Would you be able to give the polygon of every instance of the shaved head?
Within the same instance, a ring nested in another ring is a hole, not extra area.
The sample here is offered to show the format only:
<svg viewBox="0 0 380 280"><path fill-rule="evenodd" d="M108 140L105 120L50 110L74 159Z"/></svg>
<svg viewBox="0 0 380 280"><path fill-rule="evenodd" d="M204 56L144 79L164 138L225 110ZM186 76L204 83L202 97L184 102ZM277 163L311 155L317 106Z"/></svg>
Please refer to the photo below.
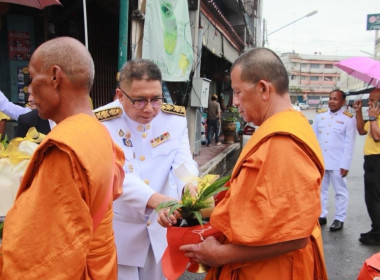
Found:
<svg viewBox="0 0 380 280"><path fill-rule="evenodd" d="M59 66L67 76L71 83L80 86L87 85L89 91L92 87L95 73L93 60L89 52L81 42L71 37L59 37L48 41L39 46L31 58L31 63L37 60L41 61L41 69L43 72L52 66L55 65Z"/></svg>
<svg viewBox="0 0 380 280"><path fill-rule="evenodd" d="M233 64L231 68L231 71L237 66L241 67L241 80L247 82L256 83L260 80L264 80L273 84L280 95L284 94L288 91L288 87L289 81L287 72L280 58L272 51L266 48L257 48L249 51L241 55Z"/></svg>

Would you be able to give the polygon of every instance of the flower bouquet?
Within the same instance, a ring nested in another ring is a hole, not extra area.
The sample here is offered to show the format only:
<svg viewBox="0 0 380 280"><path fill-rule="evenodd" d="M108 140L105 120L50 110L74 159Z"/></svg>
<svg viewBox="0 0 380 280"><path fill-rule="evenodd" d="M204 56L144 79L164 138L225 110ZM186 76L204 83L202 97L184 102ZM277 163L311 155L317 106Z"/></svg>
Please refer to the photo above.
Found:
<svg viewBox="0 0 380 280"><path fill-rule="evenodd" d="M167 235L168 246L164 253L162 260L162 264L163 272L167 279L171 280L177 279L182 275L186 268L190 271L195 272L200 265L190 263L188 258L184 256L184 252L180 251L179 247L185 244L190 244L202 242L207 236L217 236L222 234L208 223L204 224L204 219L209 217L215 205L214 196L229 188L225 186L231 176L229 175L219 179L219 175L207 175L198 179L198 190L196 196L192 196L189 190L185 190L180 201L169 201L160 203L156 210L157 211L165 208L169 208L169 215L177 210L181 213L182 221L179 225L168 228Z"/></svg>
<svg viewBox="0 0 380 280"><path fill-rule="evenodd" d="M192 225L196 224L203 225L203 218L209 218L209 217L214 206L215 206L213 196L220 192L228 189L225 185L231 176L229 175L219 179L219 175L212 175L210 174L198 179L198 189L197 193L195 197L191 195L188 189L185 190L183 195L181 201L169 201L160 203L156 209L157 212L162 209L166 208L170 208L169 215L173 213L176 210L180 211L183 221L184 219L187 225Z"/></svg>
<svg viewBox="0 0 380 280"><path fill-rule="evenodd" d="M6 214L13 204L22 178L31 157L40 142L44 139L45 135L40 133L32 126L24 138L13 138L8 145L7 141L0 142L0 230L1 228ZM1 236L1 229L0 231L0 238Z"/></svg>

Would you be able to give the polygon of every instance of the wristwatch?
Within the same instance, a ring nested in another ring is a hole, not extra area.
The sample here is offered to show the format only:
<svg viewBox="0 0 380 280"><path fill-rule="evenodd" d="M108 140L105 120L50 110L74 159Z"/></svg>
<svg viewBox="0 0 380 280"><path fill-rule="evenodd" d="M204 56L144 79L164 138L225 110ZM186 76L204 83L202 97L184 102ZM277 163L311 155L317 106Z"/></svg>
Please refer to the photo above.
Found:
<svg viewBox="0 0 380 280"><path fill-rule="evenodd" d="M377 118L372 116L370 116L368 120L371 121L376 121Z"/></svg>

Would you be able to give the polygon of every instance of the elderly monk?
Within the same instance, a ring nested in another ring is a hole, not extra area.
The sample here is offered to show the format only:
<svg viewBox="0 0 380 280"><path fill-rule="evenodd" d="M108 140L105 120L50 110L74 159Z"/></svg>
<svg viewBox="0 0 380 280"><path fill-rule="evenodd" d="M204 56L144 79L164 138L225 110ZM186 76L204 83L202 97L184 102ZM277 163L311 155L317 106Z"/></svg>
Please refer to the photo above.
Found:
<svg viewBox="0 0 380 280"><path fill-rule="evenodd" d="M4 227L2 246L2 266L0 265L0 279L117 279L116 251L112 226L112 200L120 195L124 172L122 168L124 161L123 152L115 145L106 129L94 116L88 100L94 77L94 64L91 56L82 43L70 37L61 37L46 42L36 49L30 60L29 67L31 81L28 92L33 95L40 117L53 120L57 124L36 150L24 175L14 205L7 214Z"/></svg>
<svg viewBox="0 0 380 280"><path fill-rule="evenodd" d="M232 85L234 92L234 103L245 120L259 126L242 151L231 175L230 188L223 199L216 207L211 216L211 224L224 234L224 238L220 239L209 237L200 244L182 245L181 250L185 251L185 255L194 261L212 266L205 279L237 279L241 280L270 279L297 279L301 280L316 279L327 279L324 261L321 234L318 218L321 212L320 195L320 185L324 170L322 155L317 140L309 123L303 115L293 109L288 92L288 75L284 66L278 56L269 49L259 48L243 54L234 62L231 73Z"/></svg>

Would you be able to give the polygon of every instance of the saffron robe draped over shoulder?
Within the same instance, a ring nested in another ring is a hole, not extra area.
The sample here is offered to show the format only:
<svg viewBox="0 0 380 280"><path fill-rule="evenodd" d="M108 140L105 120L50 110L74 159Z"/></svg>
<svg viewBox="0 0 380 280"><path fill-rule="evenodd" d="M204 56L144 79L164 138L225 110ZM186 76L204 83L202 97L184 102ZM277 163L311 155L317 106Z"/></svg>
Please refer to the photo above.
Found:
<svg viewBox="0 0 380 280"><path fill-rule="evenodd" d="M309 123L303 115L292 110L287 110L274 115L265 121L253 135L244 148L233 170L230 182L230 188L227 192L225 197L216 207L211 216L211 224L222 232L226 237L226 243L231 243L249 246L262 246L310 237L310 241L305 248L293 251L277 257L259 261L249 261L224 265L219 268L212 268L209 272L206 279L237 279L242 280L271 279L294 280L327 279L323 254L321 231L317 222L321 211L320 198L320 185L324 170L322 155L317 140Z"/></svg>
<svg viewBox="0 0 380 280"><path fill-rule="evenodd" d="M114 144L106 128L94 117L84 114L78 114L64 120L52 130L36 150L24 175L14 204L7 214L4 227L2 250L2 268L0 259L0 279L108 279L117 279L117 270L116 251L112 226L112 201L120 195L122 190L124 155L120 148Z"/></svg>

